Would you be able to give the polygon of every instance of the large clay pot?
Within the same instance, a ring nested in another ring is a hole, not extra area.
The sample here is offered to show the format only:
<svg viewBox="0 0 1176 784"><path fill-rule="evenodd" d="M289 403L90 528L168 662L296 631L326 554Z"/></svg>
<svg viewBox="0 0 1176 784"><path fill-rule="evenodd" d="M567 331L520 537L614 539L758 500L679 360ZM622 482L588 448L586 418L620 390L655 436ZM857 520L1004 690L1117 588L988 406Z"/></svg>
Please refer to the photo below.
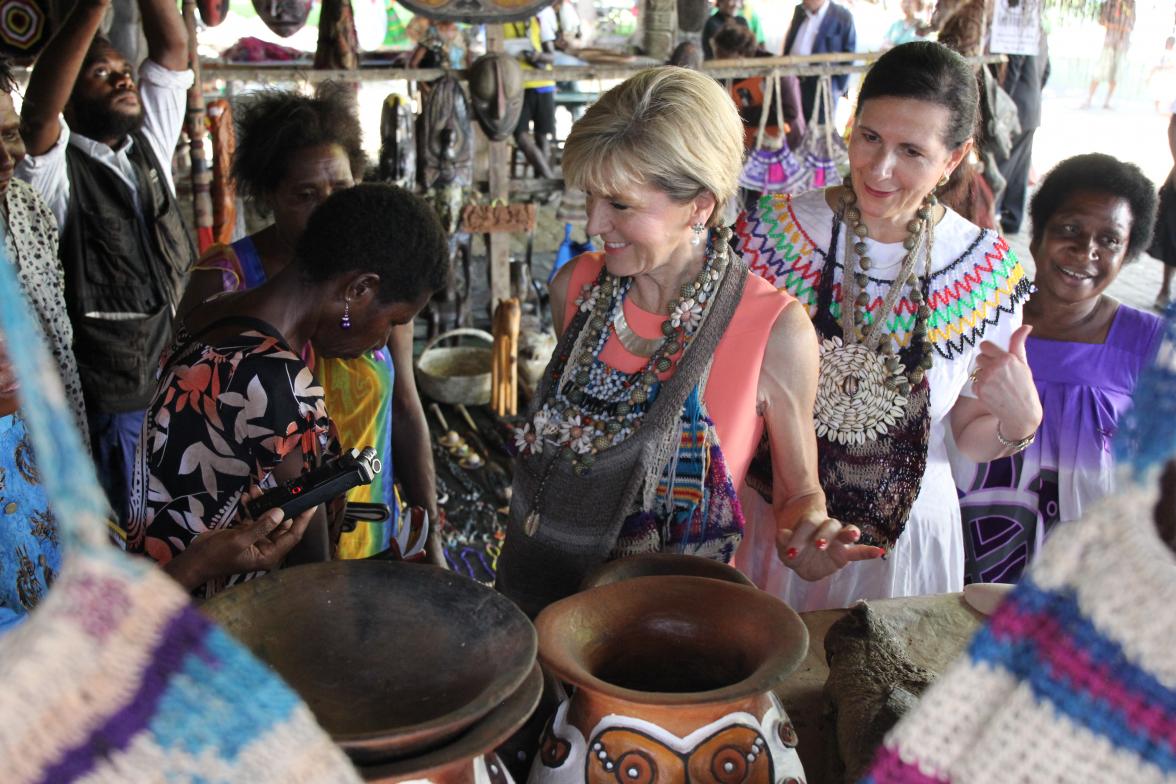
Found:
<svg viewBox="0 0 1176 784"><path fill-rule="evenodd" d="M607 562L589 575L581 585L582 590L644 576L669 575L695 576L728 581L747 586L753 586L753 582L737 569L727 564L706 557L672 553L648 553L621 558Z"/></svg>
<svg viewBox="0 0 1176 784"><path fill-rule="evenodd" d="M690 576L657 576L636 578L597 587L552 604L539 615L540 660L553 675L574 688L545 729L529 781L534 784L718 782L722 784L780 784L804 781L792 725L772 690L804 658L808 643L807 630L795 612L773 597L754 588L726 581Z"/></svg>
<svg viewBox="0 0 1176 784"><path fill-rule="evenodd" d="M279 673L305 700L318 721L357 763L377 763L417 756L440 747L487 716L520 688L534 667L537 643L534 629L523 613L501 594L447 570L425 565L369 560L339 560L284 569L224 591L203 604L200 608Z"/></svg>

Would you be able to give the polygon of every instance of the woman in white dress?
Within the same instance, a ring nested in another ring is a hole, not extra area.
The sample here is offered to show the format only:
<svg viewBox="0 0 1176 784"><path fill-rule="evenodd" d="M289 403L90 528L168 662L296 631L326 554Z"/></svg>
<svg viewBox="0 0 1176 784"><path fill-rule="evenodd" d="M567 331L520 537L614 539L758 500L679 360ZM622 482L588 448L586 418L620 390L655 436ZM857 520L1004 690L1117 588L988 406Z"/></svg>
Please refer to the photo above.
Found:
<svg viewBox="0 0 1176 784"><path fill-rule="evenodd" d="M936 201L935 193L970 152L979 104L975 76L965 60L939 43L918 42L897 46L879 59L864 79L849 148L850 175L845 184L795 197L768 196L736 226L740 252L752 270L806 303L821 341L821 369L815 413L821 482L832 516L861 527L862 542L887 548L886 559L854 564L823 580L807 583L795 574L810 553L788 545L793 532L776 530L768 503L785 508L792 500L772 496L769 449L762 450L753 469L757 492L742 493L748 533L735 562L760 586L802 611L847 606L856 600L956 591L963 586L963 546L959 507L945 447L950 432L960 449L977 461L1012 454L1027 446L1042 416L1023 348L1029 329L1021 327L1021 306L1032 288L1005 239L979 228Z"/></svg>

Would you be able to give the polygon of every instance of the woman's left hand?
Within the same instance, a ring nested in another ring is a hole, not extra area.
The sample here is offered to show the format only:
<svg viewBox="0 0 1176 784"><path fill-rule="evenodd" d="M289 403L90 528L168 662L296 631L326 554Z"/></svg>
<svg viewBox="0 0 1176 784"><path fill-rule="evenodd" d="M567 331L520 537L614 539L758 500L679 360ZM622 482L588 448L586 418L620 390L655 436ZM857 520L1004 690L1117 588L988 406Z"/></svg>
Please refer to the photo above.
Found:
<svg viewBox="0 0 1176 784"><path fill-rule="evenodd" d="M1042 419L1042 409L1026 354L1025 343L1032 330L1031 325L1023 325L1011 335L1008 352L990 342L982 341L976 360L976 367L972 375L972 388L976 397L1000 423L1001 434L1008 440L1019 440L1035 432Z"/></svg>
<svg viewBox="0 0 1176 784"><path fill-rule="evenodd" d="M819 580L838 571L851 562L876 559L886 554L883 548L856 544L860 537L860 531L856 526L843 524L839 521L813 510L802 514L798 517L792 530L784 529L778 531L776 541L780 560L804 579L810 581Z"/></svg>

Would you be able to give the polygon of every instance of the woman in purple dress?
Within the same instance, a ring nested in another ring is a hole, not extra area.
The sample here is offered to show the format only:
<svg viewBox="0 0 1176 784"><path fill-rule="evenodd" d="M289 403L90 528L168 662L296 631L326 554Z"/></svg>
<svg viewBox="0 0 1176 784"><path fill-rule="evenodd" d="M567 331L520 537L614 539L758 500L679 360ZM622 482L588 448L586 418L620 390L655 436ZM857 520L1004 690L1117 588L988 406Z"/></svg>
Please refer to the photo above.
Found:
<svg viewBox="0 0 1176 784"><path fill-rule="evenodd" d="M953 467L961 500L965 545L965 582L1016 582L1056 525L1077 519L1090 504L1113 491L1115 479L1111 442L1120 417L1128 407L1140 371L1147 366L1161 338L1162 319L1120 303L1105 292L1123 266L1148 246L1156 216L1155 188L1137 167L1102 154L1086 154L1063 161L1048 174L1031 202L1032 234L1030 249L1036 265L1036 291L1024 308L1024 323L1034 327L1026 350L1045 415L1032 445L1015 455L977 466L954 454Z"/></svg>

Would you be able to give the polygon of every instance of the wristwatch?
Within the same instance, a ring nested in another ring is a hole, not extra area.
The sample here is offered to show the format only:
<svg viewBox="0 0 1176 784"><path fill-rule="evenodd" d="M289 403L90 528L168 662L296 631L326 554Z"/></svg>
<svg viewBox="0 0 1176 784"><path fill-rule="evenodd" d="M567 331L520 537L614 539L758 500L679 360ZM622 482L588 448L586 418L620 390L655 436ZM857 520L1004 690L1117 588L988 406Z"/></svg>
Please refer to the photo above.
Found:
<svg viewBox="0 0 1176 784"><path fill-rule="evenodd" d="M1000 424L998 420L996 431L997 440L1007 449L1011 449L1015 453L1021 452L1034 442L1036 435L1036 430L1020 440L1010 440L1003 436L1000 429Z"/></svg>

